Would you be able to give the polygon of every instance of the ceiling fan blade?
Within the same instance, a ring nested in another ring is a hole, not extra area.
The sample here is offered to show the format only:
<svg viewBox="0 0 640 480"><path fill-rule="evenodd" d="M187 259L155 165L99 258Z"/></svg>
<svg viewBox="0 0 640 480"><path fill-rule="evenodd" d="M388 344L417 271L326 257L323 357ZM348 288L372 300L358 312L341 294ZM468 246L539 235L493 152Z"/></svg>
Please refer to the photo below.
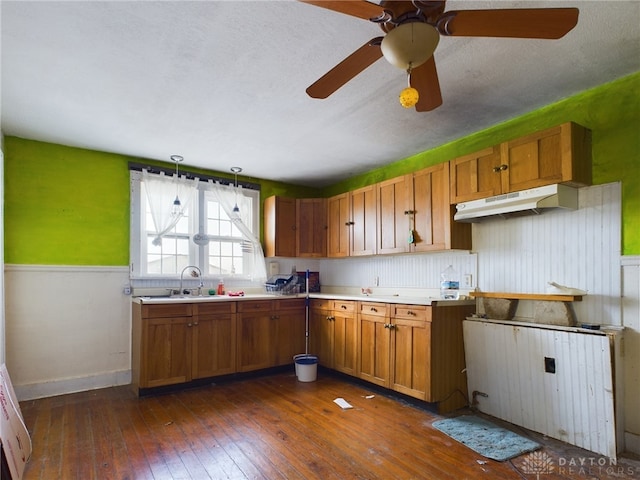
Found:
<svg viewBox="0 0 640 480"><path fill-rule="evenodd" d="M342 86L383 56L380 46L382 37L376 37L362 46L333 68L305 90L310 97L323 99L329 96Z"/></svg>
<svg viewBox="0 0 640 480"><path fill-rule="evenodd" d="M299 0L300 2L309 4L367 20L377 17L383 13L383 9L379 6L366 1L342 0Z"/></svg>
<svg viewBox="0 0 640 480"><path fill-rule="evenodd" d="M577 8L547 8L545 9L509 9L453 11L445 12L438 22L438 29L442 35L464 36L527 38L554 39L560 38L574 28L577 23L579 11Z"/></svg>
<svg viewBox="0 0 640 480"><path fill-rule="evenodd" d="M433 110L442 104L442 99L435 61L433 54L427 61L412 71L410 77L410 85L418 91L419 95L419 100L415 107L418 112L430 111Z"/></svg>

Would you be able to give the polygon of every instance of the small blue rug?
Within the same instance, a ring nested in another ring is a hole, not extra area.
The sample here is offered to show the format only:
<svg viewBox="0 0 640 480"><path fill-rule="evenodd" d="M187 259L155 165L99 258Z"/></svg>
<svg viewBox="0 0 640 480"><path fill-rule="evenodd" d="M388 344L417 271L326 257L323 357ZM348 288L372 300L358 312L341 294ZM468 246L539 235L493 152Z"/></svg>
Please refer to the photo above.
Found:
<svg viewBox="0 0 640 480"><path fill-rule="evenodd" d="M539 444L481 418L473 416L460 416L453 418L439 420L433 423L434 427L483 456L498 461L503 461L540 448Z"/></svg>

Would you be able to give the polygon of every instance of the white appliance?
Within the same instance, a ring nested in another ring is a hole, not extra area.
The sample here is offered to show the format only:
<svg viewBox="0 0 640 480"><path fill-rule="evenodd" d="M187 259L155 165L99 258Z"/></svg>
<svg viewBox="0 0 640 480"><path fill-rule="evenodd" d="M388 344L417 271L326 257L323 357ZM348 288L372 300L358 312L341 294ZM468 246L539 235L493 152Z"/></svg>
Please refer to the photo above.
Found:
<svg viewBox="0 0 640 480"><path fill-rule="evenodd" d="M454 217L454 221L465 222L477 222L498 217L504 218L542 213L544 210L559 208L574 210L578 209L578 188L560 184L555 184L535 188L462 203L456 205L457 212Z"/></svg>

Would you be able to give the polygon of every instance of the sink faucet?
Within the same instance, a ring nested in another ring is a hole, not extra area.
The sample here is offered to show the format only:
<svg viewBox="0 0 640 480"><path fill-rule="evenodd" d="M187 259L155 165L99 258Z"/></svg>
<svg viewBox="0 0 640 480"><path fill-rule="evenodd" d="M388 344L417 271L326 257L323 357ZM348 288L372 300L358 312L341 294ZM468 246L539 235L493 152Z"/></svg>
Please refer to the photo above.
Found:
<svg viewBox="0 0 640 480"><path fill-rule="evenodd" d="M204 286L202 278L202 273L198 266L191 265L187 265L182 271L180 277L180 282L179 295L186 293L183 289L183 279L185 271L189 269L196 270L196 273L192 271L191 276L198 277L200 281L198 288L201 295L202 287Z"/></svg>

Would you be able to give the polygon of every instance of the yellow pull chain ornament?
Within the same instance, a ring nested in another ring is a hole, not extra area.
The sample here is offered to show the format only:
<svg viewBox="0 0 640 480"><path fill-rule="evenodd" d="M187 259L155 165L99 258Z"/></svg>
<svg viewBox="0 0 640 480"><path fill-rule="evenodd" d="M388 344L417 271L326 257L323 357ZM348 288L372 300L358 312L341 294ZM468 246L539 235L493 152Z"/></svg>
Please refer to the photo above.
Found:
<svg viewBox="0 0 640 480"><path fill-rule="evenodd" d="M412 68L410 63L408 70L407 68L408 87L404 89L400 92L399 99L401 105L405 108L410 108L415 106L419 100L419 92L415 88L411 87L410 78Z"/></svg>

